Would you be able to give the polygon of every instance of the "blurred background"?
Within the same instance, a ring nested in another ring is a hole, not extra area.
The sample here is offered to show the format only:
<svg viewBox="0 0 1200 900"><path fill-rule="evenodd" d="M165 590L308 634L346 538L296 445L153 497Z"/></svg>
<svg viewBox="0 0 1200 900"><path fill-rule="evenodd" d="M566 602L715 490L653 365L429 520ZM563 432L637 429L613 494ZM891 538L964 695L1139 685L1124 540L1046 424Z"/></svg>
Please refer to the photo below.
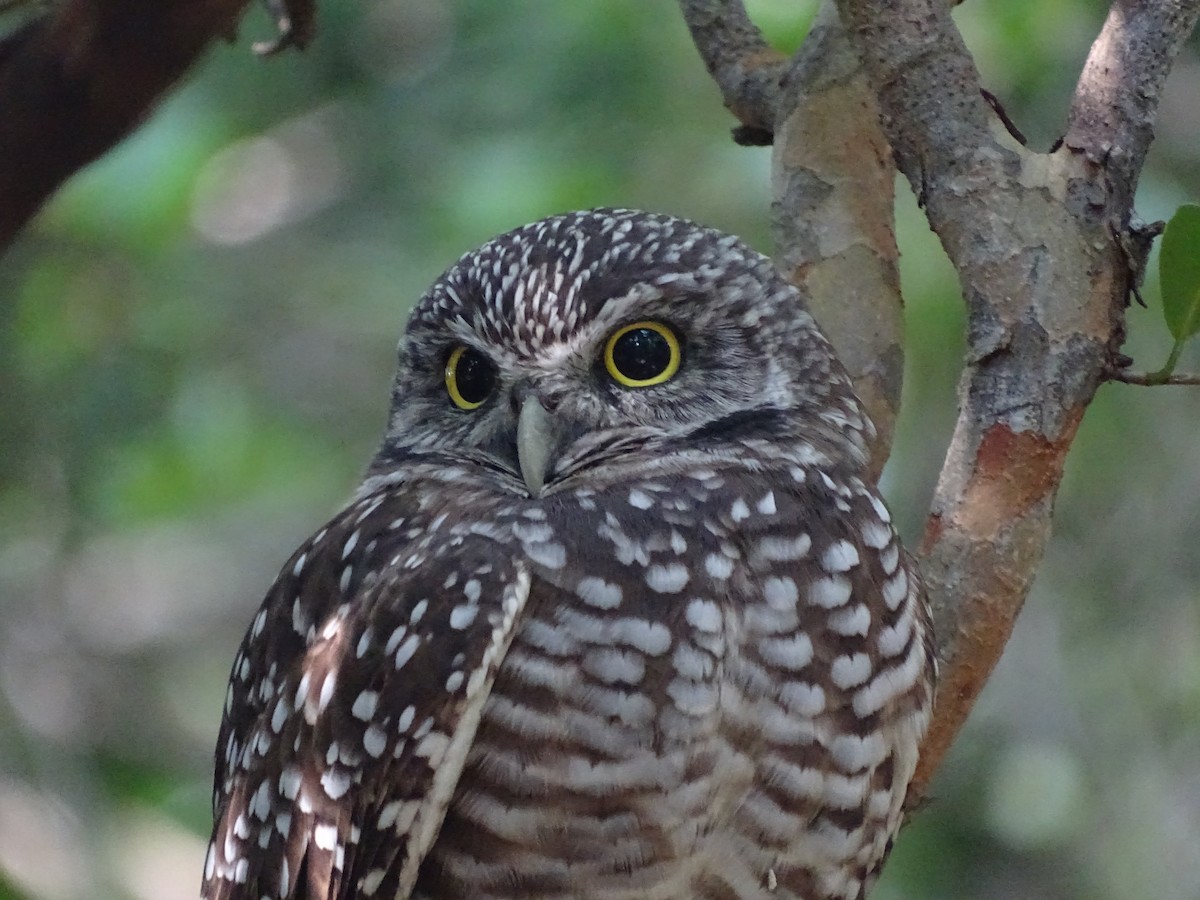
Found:
<svg viewBox="0 0 1200 900"><path fill-rule="evenodd" d="M247 14L239 44L219 46L143 130L64 189L0 263L0 898L195 898L208 830L212 755L228 668L239 640L279 565L349 494L381 434L396 342L409 305L455 257L501 230L568 208L621 204L681 214L739 234L768 253L769 150L733 146L727 116L672 3L443 0L326 1L313 47L263 62L248 47L271 30L258 8ZM1072 454L1050 552L1005 657L933 788L934 797L902 837L876 898L1200 898L1200 389L1106 386L1095 400ZM901 433L884 485L910 543L916 543L952 423L964 317L953 274L902 181L899 217L910 348ZM1073 83L1107 8L1096 0L974 0L955 13L989 86L1038 149L1060 135ZM1145 219L1165 218L1179 203L1200 200L1200 45L1193 40L1176 66L1138 203ZM1145 290L1151 309L1131 309L1129 351L1141 370L1158 368L1169 349L1152 272ZM799 44L814 6L793 0L753 0L750 11L782 50ZM1181 369L1200 369L1200 354L1186 353Z"/></svg>

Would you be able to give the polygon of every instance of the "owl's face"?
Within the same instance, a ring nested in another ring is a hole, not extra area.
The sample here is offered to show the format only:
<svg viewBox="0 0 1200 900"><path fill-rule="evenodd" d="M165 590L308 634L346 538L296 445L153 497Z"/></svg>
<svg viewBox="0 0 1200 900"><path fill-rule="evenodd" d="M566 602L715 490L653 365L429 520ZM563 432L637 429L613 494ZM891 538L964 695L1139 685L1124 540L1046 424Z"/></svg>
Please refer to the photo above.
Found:
<svg viewBox="0 0 1200 900"><path fill-rule="evenodd" d="M770 261L733 238L679 219L621 210L597 210L554 217L499 237L461 259L430 288L413 312L401 347L388 433L374 468L378 471L400 458L430 454L498 472L516 492L549 493L585 474L591 486L619 477L632 465L640 474L736 458L740 441L774 444L785 458L791 447L862 457L864 434L871 428L842 370L803 306L799 293L779 277Z"/></svg>

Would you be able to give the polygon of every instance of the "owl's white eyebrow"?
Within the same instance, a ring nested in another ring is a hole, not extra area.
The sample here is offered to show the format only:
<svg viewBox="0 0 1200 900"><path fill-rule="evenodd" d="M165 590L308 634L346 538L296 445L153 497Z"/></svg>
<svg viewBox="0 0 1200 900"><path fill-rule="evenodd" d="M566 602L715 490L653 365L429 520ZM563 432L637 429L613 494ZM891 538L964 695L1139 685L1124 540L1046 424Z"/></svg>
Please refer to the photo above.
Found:
<svg viewBox="0 0 1200 900"><path fill-rule="evenodd" d="M668 299L654 285L644 284L636 287L624 295L612 298L607 301L593 320L593 322L607 328L628 317L633 313L653 312L643 308L649 305L657 307Z"/></svg>

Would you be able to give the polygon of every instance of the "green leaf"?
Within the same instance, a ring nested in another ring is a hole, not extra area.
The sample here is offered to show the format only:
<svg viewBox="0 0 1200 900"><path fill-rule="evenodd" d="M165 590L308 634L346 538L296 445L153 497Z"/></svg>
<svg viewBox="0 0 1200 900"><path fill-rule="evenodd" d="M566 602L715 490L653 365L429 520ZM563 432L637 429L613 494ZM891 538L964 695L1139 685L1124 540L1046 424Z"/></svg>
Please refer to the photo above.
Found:
<svg viewBox="0 0 1200 900"><path fill-rule="evenodd" d="M1181 342L1200 332L1200 205L1187 204L1180 207L1168 223L1162 238L1159 261L1160 279L1164 316L1167 326L1177 342Z"/></svg>

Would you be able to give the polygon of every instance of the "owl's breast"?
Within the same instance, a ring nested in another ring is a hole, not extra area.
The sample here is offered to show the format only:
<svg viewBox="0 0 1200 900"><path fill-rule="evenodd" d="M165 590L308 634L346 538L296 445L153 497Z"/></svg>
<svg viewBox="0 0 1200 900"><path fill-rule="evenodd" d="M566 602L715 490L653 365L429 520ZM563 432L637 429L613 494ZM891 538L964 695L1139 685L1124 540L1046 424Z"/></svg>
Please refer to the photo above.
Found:
<svg viewBox="0 0 1200 900"><path fill-rule="evenodd" d="M459 787L420 886L429 896L618 898L670 900L705 896L696 886L708 866L720 860L712 844L753 779L753 764L721 733L721 688L729 646L724 610L728 604L724 589L704 568L703 560L720 550L721 538L705 525L696 493L681 495L652 484L598 495L585 491L553 510L533 506L514 528L535 572L526 619L502 664ZM737 896L750 897L759 879L747 870Z"/></svg>
<svg viewBox="0 0 1200 900"><path fill-rule="evenodd" d="M686 900L693 898L838 898L855 896L886 839L887 822L868 823L865 810L873 802L872 771L861 774L862 787L849 804L858 820L842 838L815 847L805 837L824 813L825 774L811 767L828 761L845 709L828 709L822 683L829 661L849 648L804 601L824 572L812 549L832 546L841 527L819 518L805 525L799 495L772 488L768 478L711 473L665 483L650 481L597 494L584 490L556 509L532 505L513 528L534 574L526 617L501 666L443 828L422 873L418 897ZM815 779L807 799L777 782L803 778L806 765ZM827 884L814 883L808 870L818 863L833 874Z"/></svg>

